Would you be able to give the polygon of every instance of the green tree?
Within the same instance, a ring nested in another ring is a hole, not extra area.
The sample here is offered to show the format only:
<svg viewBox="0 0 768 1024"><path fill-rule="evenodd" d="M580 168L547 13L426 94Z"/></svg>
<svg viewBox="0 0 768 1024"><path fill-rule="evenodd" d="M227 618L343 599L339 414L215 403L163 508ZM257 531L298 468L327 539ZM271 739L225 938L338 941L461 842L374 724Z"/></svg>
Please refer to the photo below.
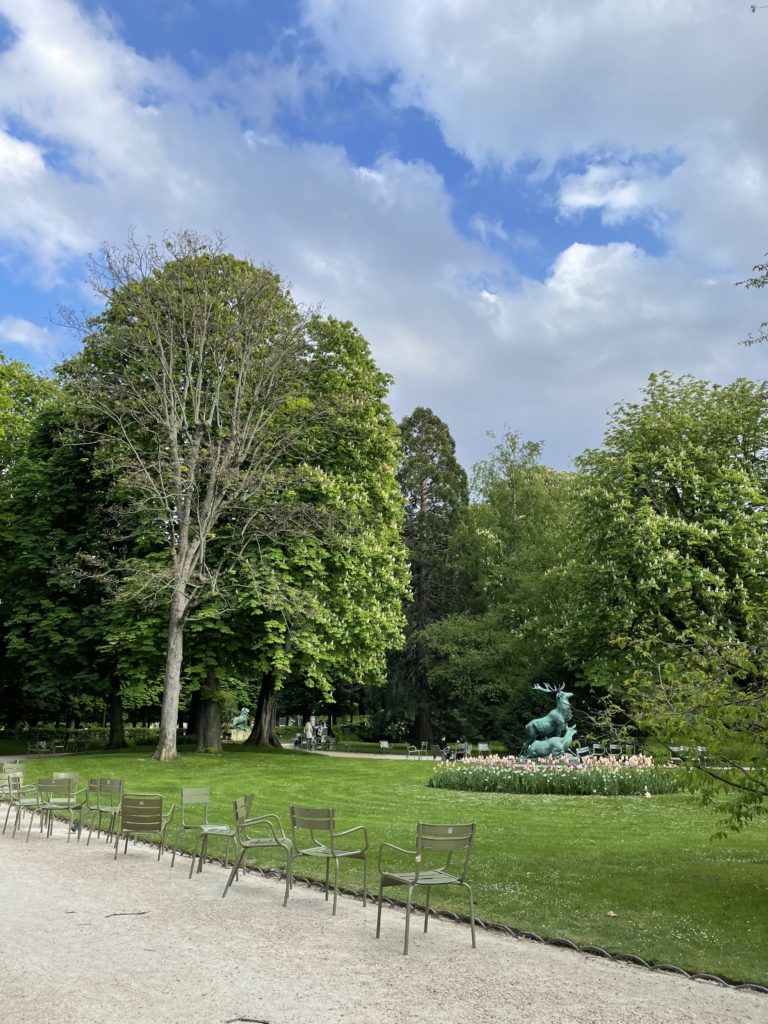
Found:
<svg viewBox="0 0 768 1024"><path fill-rule="evenodd" d="M589 681L609 688L615 706L639 727L669 744L705 747L713 762L729 770L705 769L710 779L730 785L729 822L736 827L763 810L768 788L768 468L768 384L741 379L725 386L663 374L651 377L641 402L617 406L602 449L585 453L579 460L582 488L580 503L581 552L565 570L572 600L562 611L574 663Z"/></svg>
<svg viewBox="0 0 768 1024"><path fill-rule="evenodd" d="M159 743L154 756L161 761L175 757L185 624L192 609L238 565L249 536L280 537L297 529L298 507L294 502L287 518L281 495L292 489L303 464L303 419L306 413L307 319L275 274L237 259L189 232L167 239L164 246L129 244L124 250L104 249L101 263L93 267L93 286L106 302L105 313L87 322L84 350L61 367L61 379L82 406L88 422L104 423L104 429L91 434L119 485L136 530L145 534L150 526L165 543L165 561L132 565L143 588L167 592L169 617Z"/></svg>
<svg viewBox="0 0 768 1024"><path fill-rule="evenodd" d="M110 563L125 556L124 546L116 540L109 499L110 480L99 471L96 449L81 445L63 394L49 401L37 414L3 479L0 525L0 589L4 601L3 632L7 668L4 704L11 717L100 720L105 703L109 707L110 747L124 746L122 705L125 694L140 704L158 698L158 684L138 685L135 664L143 649L138 642L140 609L121 600L104 576ZM149 649L154 657L158 638L155 630ZM101 572L83 571L83 566L99 565Z"/></svg>
<svg viewBox="0 0 768 1024"><path fill-rule="evenodd" d="M531 683L541 680L563 680L568 670L557 642L555 607L559 599L559 582L553 573L568 550L572 475L541 465L541 443L522 440L516 433L506 433L489 458L474 467L470 510L455 540L467 586L465 610L431 625L427 632L429 676L432 689L441 694L443 706L462 710L456 726L485 736L501 731L512 745L523 741L522 726L540 708L540 699L531 694Z"/></svg>
<svg viewBox="0 0 768 1024"><path fill-rule="evenodd" d="M248 628L259 636L256 678L261 679L252 744L278 744L275 726L276 693L287 680L299 681L325 703L332 703L334 689L341 685L384 684L387 652L402 643L401 601L407 589L407 569L401 536L402 506L397 482L398 432L386 401L390 378L376 367L365 339L350 323L315 316L308 325L310 392L314 411L310 438L312 473L305 478L301 500L314 510L316 529L288 543L274 546L249 563L259 580L247 590Z"/></svg>
<svg viewBox="0 0 768 1024"><path fill-rule="evenodd" d="M413 719L415 741L431 741L433 737L432 716L435 705L426 670L424 635L428 625L459 609L461 586L452 538L468 505L468 485L466 473L456 459L455 444L448 427L430 408L418 407L400 423L401 453L397 477L405 500L404 536L410 567L411 596L405 605L406 625L404 650L390 657L388 684L388 709L391 719Z"/></svg>

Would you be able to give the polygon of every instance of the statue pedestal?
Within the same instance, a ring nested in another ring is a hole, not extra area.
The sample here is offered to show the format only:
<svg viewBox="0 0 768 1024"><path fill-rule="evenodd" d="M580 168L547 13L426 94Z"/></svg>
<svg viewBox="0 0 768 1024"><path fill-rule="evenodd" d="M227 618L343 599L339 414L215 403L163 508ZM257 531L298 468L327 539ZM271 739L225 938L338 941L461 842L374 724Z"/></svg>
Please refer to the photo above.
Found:
<svg viewBox="0 0 768 1024"><path fill-rule="evenodd" d="M247 739L250 734L250 730L234 729L236 730L232 730L231 737L231 741L235 743L243 743Z"/></svg>

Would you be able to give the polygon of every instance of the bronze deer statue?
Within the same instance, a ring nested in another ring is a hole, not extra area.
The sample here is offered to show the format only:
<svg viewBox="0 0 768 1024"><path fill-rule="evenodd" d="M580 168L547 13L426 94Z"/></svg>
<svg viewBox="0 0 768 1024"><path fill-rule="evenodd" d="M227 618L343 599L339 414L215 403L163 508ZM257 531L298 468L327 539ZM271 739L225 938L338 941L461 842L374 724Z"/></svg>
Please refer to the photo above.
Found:
<svg viewBox="0 0 768 1024"><path fill-rule="evenodd" d="M535 684L533 689L556 694L556 706L545 716L531 720L525 725L526 741L522 753L528 752L531 742L548 739L552 737L563 735L573 714L569 701L573 694L564 690L564 683L556 688L547 683L543 685Z"/></svg>

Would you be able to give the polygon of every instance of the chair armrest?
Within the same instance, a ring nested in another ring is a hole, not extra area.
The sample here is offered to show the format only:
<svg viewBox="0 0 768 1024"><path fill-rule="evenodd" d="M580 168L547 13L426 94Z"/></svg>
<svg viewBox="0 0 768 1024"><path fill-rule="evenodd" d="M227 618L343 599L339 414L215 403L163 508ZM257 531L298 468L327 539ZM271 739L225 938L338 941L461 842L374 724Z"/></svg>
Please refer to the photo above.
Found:
<svg viewBox="0 0 768 1024"><path fill-rule="evenodd" d="M364 837L364 845L361 850L367 850L368 844L367 830L365 826L355 826L355 827L342 831L335 831L331 833L331 847L334 847L336 839L354 834L358 832L362 832Z"/></svg>
<svg viewBox="0 0 768 1024"><path fill-rule="evenodd" d="M379 848L377 867L380 873L382 873L382 854L385 849L392 850L396 852L413 858L417 856L417 851L413 850L408 850L401 848L389 843L382 843Z"/></svg>
<svg viewBox="0 0 768 1024"><path fill-rule="evenodd" d="M273 814L266 814L256 817L247 819L240 823L240 827L247 830L249 827L259 825L267 825L272 834L272 838L276 841L286 837L278 816Z"/></svg>
<svg viewBox="0 0 768 1024"><path fill-rule="evenodd" d="M175 811L176 807L175 803L171 805L170 809L167 814L163 816L163 828L166 828L170 823L173 818Z"/></svg>

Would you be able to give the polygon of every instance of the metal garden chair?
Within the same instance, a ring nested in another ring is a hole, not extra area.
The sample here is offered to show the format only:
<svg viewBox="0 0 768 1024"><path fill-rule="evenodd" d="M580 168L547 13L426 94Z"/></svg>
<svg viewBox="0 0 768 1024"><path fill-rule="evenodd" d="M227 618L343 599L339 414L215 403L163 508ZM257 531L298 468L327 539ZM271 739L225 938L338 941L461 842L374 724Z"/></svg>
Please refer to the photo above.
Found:
<svg viewBox="0 0 768 1024"><path fill-rule="evenodd" d="M293 854L293 844L286 835L278 816L272 813L250 818L249 814L253 798L250 794L232 801L235 821L235 840L239 850L221 897L226 896L229 887L236 878L246 855L251 851L267 849L282 849L286 857L286 865L284 907L288 900L291 876L291 862Z"/></svg>
<svg viewBox="0 0 768 1024"><path fill-rule="evenodd" d="M36 785L36 797L34 806L29 808L30 818L26 840L28 843L35 814L40 817L40 832L46 826L46 836L50 837L52 833L54 816L66 814L68 822L67 839L68 844L71 838L72 815L78 809L82 818L82 804L78 805L79 796L76 791L76 782L70 774L60 778L38 779Z"/></svg>
<svg viewBox="0 0 768 1024"><path fill-rule="evenodd" d="M466 880L475 832L476 824L436 824L420 823L417 827L416 850L406 850L387 843L381 845L378 858L378 869L381 875L379 887L376 938L380 936L382 897L384 887L407 886L404 953L408 954L411 906L413 891L418 886L424 886L426 890L424 924L424 933L428 931L430 895L434 887L447 885L464 887L468 891L472 945L476 949L474 910L472 891ZM385 870L383 866L383 854L385 850L393 851L410 861L409 867L413 870ZM456 867L452 867L452 860L456 854L458 862ZM437 863L437 867L428 866L433 861Z"/></svg>
<svg viewBox="0 0 768 1024"><path fill-rule="evenodd" d="M180 835L187 830L196 832L189 877L192 877L196 857L198 857L198 873L201 872L207 850L209 837L216 836L226 839L225 857L224 864L228 861L229 840L235 838L236 834L232 827L223 823L213 823L208 821L208 808L211 797L210 787L199 787L195 788L181 788L180 823L176 831L171 867L174 866Z"/></svg>
<svg viewBox="0 0 768 1024"><path fill-rule="evenodd" d="M86 806L87 794L87 788L78 789L79 777L79 773L61 772L53 772L52 776L54 780L61 779L70 779L72 783L72 790L70 799L67 805L63 809L70 811L70 831L72 825L71 814L78 811L78 824L77 829L79 842L82 832L82 823L84 810Z"/></svg>
<svg viewBox="0 0 768 1024"><path fill-rule="evenodd" d="M127 851L128 839L158 835L159 841L158 862L165 848L165 833L175 811L175 804L171 805L170 811L164 816L163 811L163 797L157 794L124 794L121 802L119 826L115 830L115 860L117 856L120 839L125 836L124 855Z"/></svg>
<svg viewBox="0 0 768 1024"><path fill-rule="evenodd" d="M358 826L342 831L336 831L334 810L327 808L304 808L292 806L290 810L293 852L288 865L288 888L292 884L293 866L297 857L303 856L326 861L325 897L328 901L330 862L334 862L334 883L333 916L337 906L339 861L343 859L357 859L363 862L363 906L366 906L368 836L364 826ZM349 836L359 835L363 841L350 849L346 845Z"/></svg>
<svg viewBox="0 0 768 1024"><path fill-rule="evenodd" d="M11 811L15 810L14 825L11 838L14 838L23 814L25 810L31 810L37 806L36 786L24 786L24 776L22 771L5 773L3 782L7 789L4 793L4 798L8 804L3 831L5 835Z"/></svg>
<svg viewBox="0 0 768 1024"><path fill-rule="evenodd" d="M88 784L86 802L86 811L90 816L90 821L86 846L89 845L95 823L98 838L100 838L103 817L107 817L107 825L104 831L108 841L114 832L116 821L119 814L124 785L122 779L110 778L90 778Z"/></svg>

